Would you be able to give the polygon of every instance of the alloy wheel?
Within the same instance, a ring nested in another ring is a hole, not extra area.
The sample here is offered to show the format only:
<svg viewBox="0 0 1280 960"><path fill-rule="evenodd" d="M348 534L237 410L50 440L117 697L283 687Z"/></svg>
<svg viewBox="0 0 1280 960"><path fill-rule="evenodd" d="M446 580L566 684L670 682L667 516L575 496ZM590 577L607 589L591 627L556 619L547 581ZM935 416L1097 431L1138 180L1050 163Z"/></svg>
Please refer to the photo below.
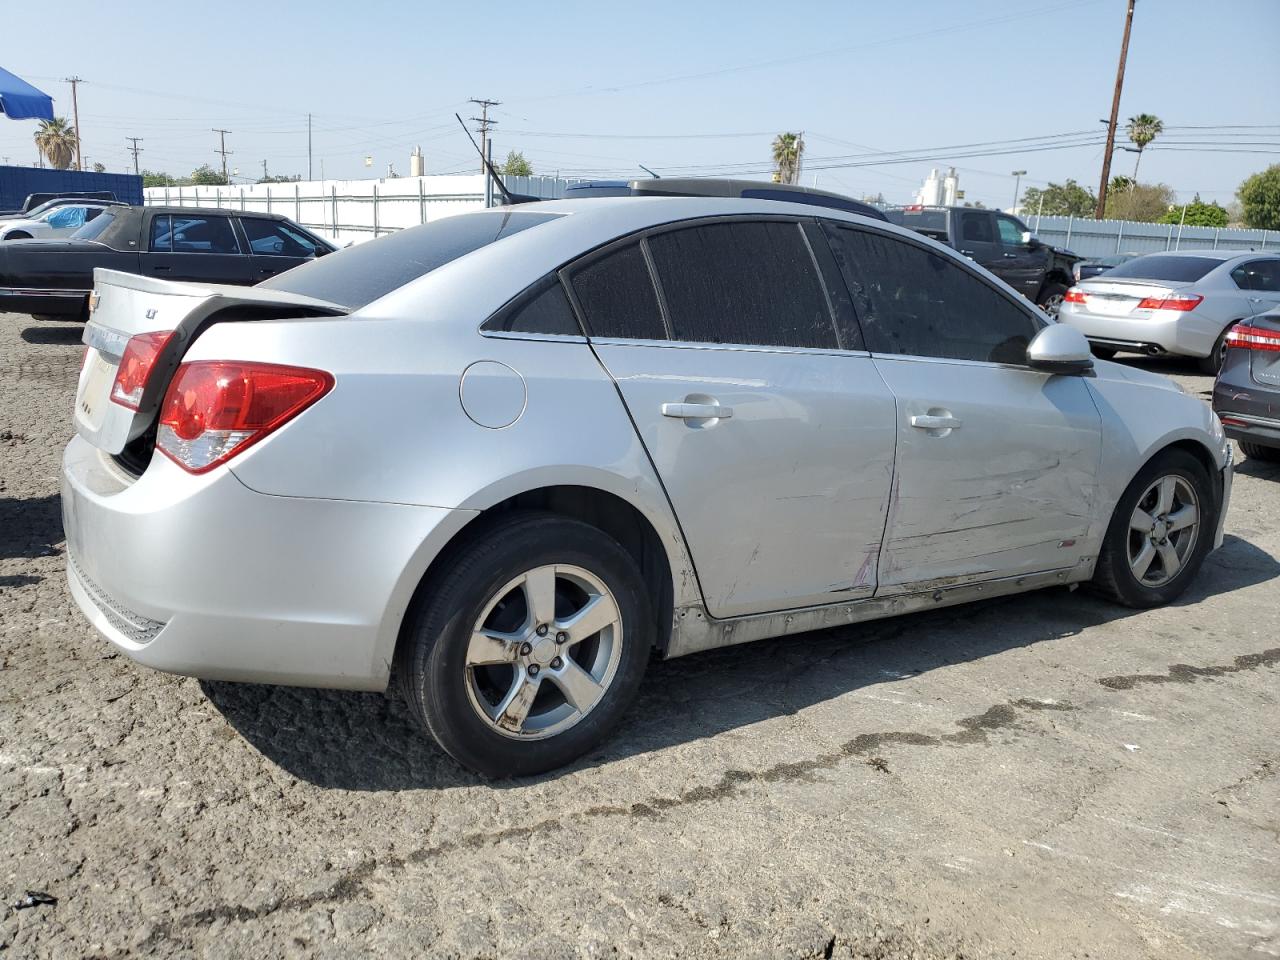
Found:
<svg viewBox="0 0 1280 960"><path fill-rule="evenodd" d="M1198 499L1190 483L1179 475L1166 475L1155 480L1140 497L1131 515L1128 536L1128 562L1134 577L1145 586L1160 587L1172 580L1184 566L1194 550L1200 527L1200 511Z"/></svg>
<svg viewBox="0 0 1280 960"><path fill-rule="evenodd" d="M556 736L578 723L596 707L612 683L621 658L623 635L619 606L606 584L591 572L572 565L555 564L536 567L510 580L489 599L473 626L465 660L467 690L473 709L492 730L513 739L530 740Z"/></svg>

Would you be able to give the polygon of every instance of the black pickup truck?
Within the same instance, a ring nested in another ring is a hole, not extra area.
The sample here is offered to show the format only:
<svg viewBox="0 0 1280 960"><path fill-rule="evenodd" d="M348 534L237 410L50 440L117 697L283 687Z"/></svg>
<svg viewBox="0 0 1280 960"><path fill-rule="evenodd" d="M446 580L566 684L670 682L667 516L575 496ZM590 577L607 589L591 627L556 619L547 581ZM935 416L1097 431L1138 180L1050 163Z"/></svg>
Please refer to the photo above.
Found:
<svg viewBox="0 0 1280 960"><path fill-rule="evenodd" d="M1007 283L1052 316L1056 316L1064 294L1074 282L1072 270L1074 264L1083 258L1067 250L1048 245L1036 238L1021 220L1002 212L978 208L911 205L885 211L889 221L945 243L976 262Z"/></svg>
<svg viewBox="0 0 1280 960"><path fill-rule="evenodd" d="M110 207L67 240L17 240L0 243L0 312L28 313L39 318L86 319L94 268L100 267L165 279L251 285L337 248L279 214L187 207Z"/></svg>

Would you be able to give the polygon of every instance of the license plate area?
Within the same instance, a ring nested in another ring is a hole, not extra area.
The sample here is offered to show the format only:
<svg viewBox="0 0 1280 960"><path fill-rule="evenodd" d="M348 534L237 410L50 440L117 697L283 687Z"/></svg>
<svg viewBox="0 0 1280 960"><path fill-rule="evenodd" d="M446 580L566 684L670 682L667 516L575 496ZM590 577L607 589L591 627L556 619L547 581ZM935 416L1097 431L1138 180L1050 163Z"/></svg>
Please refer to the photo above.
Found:
<svg viewBox="0 0 1280 960"><path fill-rule="evenodd" d="M110 402L110 392L116 376L118 365L107 360L98 350L90 348L76 403L76 422L95 434L100 431L106 418Z"/></svg>

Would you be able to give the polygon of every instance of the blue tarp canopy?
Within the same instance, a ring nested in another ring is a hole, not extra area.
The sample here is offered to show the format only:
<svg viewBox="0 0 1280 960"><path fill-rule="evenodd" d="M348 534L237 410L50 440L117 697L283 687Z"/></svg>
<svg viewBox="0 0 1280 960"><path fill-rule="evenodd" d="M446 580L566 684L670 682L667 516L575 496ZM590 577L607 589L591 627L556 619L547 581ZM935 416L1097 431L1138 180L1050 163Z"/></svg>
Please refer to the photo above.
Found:
<svg viewBox="0 0 1280 960"><path fill-rule="evenodd" d="M0 67L0 112L15 120L26 119L40 119L53 120L54 116L51 97Z"/></svg>

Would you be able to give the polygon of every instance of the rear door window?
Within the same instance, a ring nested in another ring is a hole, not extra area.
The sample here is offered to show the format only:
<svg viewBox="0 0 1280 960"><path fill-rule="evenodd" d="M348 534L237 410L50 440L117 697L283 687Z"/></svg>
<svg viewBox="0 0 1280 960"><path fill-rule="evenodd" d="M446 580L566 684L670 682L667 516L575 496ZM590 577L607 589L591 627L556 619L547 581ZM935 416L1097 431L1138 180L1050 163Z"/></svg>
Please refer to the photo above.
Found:
<svg viewBox="0 0 1280 960"><path fill-rule="evenodd" d="M1013 364L1025 364L1027 345L1041 326L1022 308L967 269L944 256L897 237L827 225L833 251L852 294L868 349L877 353Z"/></svg>
<svg viewBox="0 0 1280 960"><path fill-rule="evenodd" d="M239 245L229 218L182 215L160 215L153 218L150 242L150 249L154 252L221 254L240 254Z"/></svg>
<svg viewBox="0 0 1280 960"><path fill-rule="evenodd" d="M562 214L515 211L487 211L447 217L341 250L303 264L260 283L264 288L285 290L357 309L471 252L515 234L559 218Z"/></svg>
<svg viewBox="0 0 1280 960"><path fill-rule="evenodd" d="M1235 268L1231 275L1237 286L1243 290L1274 292L1280 292L1280 260L1267 259L1247 262Z"/></svg>
<svg viewBox="0 0 1280 960"><path fill-rule="evenodd" d="M667 334L652 278L639 243L631 242L590 260L571 271L571 285L591 335L600 338L619 338L649 340L665 340Z"/></svg>
<svg viewBox="0 0 1280 960"><path fill-rule="evenodd" d="M838 342L826 294L800 224L786 221L734 221L681 228L650 236L647 241L666 306L674 340L697 342L838 350Z"/></svg>
<svg viewBox="0 0 1280 960"><path fill-rule="evenodd" d="M994 236L990 215L986 213L970 212L959 213L961 220L961 232L963 241L986 243L994 243Z"/></svg>

